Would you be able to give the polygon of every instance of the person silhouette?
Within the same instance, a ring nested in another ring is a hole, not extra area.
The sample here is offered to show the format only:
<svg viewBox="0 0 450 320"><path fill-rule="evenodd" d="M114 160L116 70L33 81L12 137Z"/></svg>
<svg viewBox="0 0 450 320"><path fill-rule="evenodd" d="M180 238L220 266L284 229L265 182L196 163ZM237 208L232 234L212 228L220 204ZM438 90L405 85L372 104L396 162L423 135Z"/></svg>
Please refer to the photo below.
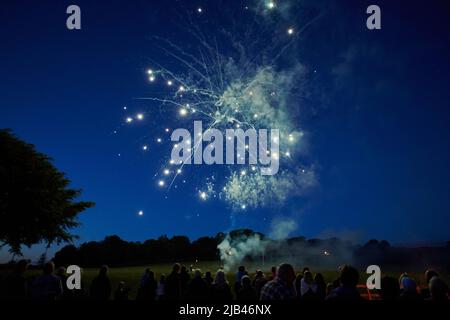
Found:
<svg viewBox="0 0 450 320"><path fill-rule="evenodd" d="M54 271L55 267L53 262L46 262L43 268L43 274L37 278L32 282L32 294L33 298L43 300L54 300L62 296L63 290L61 280L58 276L54 275Z"/></svg>
<svg viewBox="0 0 450 320"><path fill-rule="evenodd" d="M165 284L166 278L164 274L163 273L160 277L160 279L158 282L156 292L157 300L163 300L165 295Z"/></svg>
<svg viewBox="0 0 450 320"><path fill-rule="evenodd" d="M292 300L296 298L296 293L294 285L295 275L295 271L292 265L285 263L280 265L277 269L277 273L275 279L265 284L261 291L260 300L266 301L269 300Z"/></svg>
<svg viewBox="0 0 450 320"><path fill-rule="evenodd" d="M15 264L13 272L5 279L3 284L4 288L3 297L4 299L13 300L22 300L27 298L29 293L28 290L28 285L27 280L25 276L26 271L28 270L29 262L28 260L20 260Z"/></svg>
<svg viewBox="0 0 450 320"><path fill-rule="evenodd" d="M220 301L220 302L232 300L232 296L230 287L226 278L225 274L223 270L218 270L216 274L215 279L211 287L211 299L214 301Z"/></svg>
<svg viewBox="0 0 450 320"><path fill-rule="evenodd" d="M91 284L90 291L90 295L92 299L97 300L108 300L110 299L111 291L111 284L110 280L108 276L108 267L104 264L100 269L98 274L93 280Z"/></svg>
<svg viewBox="0 0 450 320"><path fill-rule="evenodd" d="M258 300L257 294L255 288L252 286L250 277L246 275L244 275L241 279L241 287L237 293L237 300L240 301L254 301Z"/></svg>
<svg viewBox="0 0 450 320"><path fill-rule="evenodd" d="M346 265L341 268L340 276L339 280L340 284L336 289L332 290L330 294L326 300L331 301L358 301L362 299L357 289L357 285L359 280L359 275L358 271L354 268Z"/></svg>
<svg viewBox="0 0 450 320"><path fill-rule="evenodd" d="M193 301L203 301L207 300L208 296L208 286L206 282L202 279L202 275L200 270L198 269L194 271L194 275L193 279L189 282L185 298L188 300Z"/></svg>
<svg viewBox="0 0 450 320"><path fill-rule="evenodd" d="M181 267L179 263L175 263L172 268L172 272L166 277L165 284L165 299L168 300L177 300L181 299L181 288L180 271Z"/></svg>

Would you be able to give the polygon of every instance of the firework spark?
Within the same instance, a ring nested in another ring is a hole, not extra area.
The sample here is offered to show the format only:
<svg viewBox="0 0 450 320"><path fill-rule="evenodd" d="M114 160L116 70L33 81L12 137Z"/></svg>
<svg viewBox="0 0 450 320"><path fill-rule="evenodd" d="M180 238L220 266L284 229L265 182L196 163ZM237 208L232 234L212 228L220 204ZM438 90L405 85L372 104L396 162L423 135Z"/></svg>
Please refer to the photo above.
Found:
<svg viewBox="0 0 450 320"><path fill-rule="evenodd" d="M209 182L202 187L197 187L199 200L205 201L217 197L228 202L234 209L243 210L282 203L291 196L301 194L316 183L316 177L313 166L299 165L299 158L305 137L304 130L296 124L294 117L298 108L297 98L303 94L302 89L299 85L305 78L305 69L299 62L291 63L284 70L277 63L311 22L296 30L291 26L287 30L276 23L272 29L275 34L276 28L285 33L285 38L269 34L272 44L261 51L261 45L254 33L271 29L266 26L259 26L252 21L252 28L248 30L246 39L237 39L228 32L224 32L216 37L206 36L194 22L185 30L197 41L197 52L192 52L168 39L155 38L155 43L171 60L171 69L156 61L146 71L149 83L165 87L163 93L141 98L163 107L163 111L170 119L180 119L183 123L189 120L200 120L207 125L207 130L216 129L223 131L230 128L253 129L278 129L280 133L279 140L280 151L268 155L280 161L281 171L275 176L263 176L258 169L259 165L227 166L227 173L221 181ZM158 186L170 190L185 165L194 155L200 139L193 147L186 159L180 163L175 163L168 158L161 166L161 171L155 175L159 179ZM237 154L238 159L257 157L249 151L247 146L244 154ZM277 8L277 3L269 1L265 5L266 10L273 10ZM138 114L135 119L140 121L144 120L144 114ZM131 124L134 118L127 117L125 122ZM179 166L174 170L169 170L168 166ZM202 8L197 8L197 13L204 13ZM162 139L157 136L156 141L161 144ZM221 42L219 47L217 39L220 35Z"/></svg>

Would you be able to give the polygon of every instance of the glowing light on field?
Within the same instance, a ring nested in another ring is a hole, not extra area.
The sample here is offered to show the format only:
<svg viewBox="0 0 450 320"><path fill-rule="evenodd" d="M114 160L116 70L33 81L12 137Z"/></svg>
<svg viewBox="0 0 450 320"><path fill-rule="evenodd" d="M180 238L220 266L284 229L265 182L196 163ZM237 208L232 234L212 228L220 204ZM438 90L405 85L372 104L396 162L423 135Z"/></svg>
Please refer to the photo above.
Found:
<svg viewBox="0 0 450 320"><path fill-rule="evenodd" d="M144 116L144 115L140 113L141 114L137 114L136 117L138 120L143 120Z"/></svg>
<svg viewBox="0 0 450 320"><path fill-rule="evenodd" d="M127 117L126 120L127 123L131 123L133 120L133 118L129 117Z"/></svg>
<svg viewBox="0 0 450 320"><path fill-rule="evenodd" d="M165 186L165 181L163 180L159 180L158 183L159 186L161 187Z"/></svg>
<svg viewBox="0 0 450 320"><path fill-rule="evenodd" d="M145 145L141 148L145 151L149 148L147 147L149 146Z"/></svg>
<svg viewBox="0 0 450 320"><path fill-rule="evenodd" d="M169 175L170 174L170 170L166 169L163 171L164 175Z"/></svg>
<svg viewBox="0 0 450 320"><path fill-rule="evenodd" d="M172 86L173 82L170 80L168 80L167 83L168 86Z"/></svg>
<svg viewBox="0 0 450 320"><path fill-rule="evenodd" d="M179 111L179 114L182 116L186 116L187 114L187 110L185 108L181 108Z"/></svg>
<svg viewBox="0 0 450 320"><path fill-rule="evenodd" d="M138 213L139 216L143 216L144 214L144 213L141 209Z"/></svg>
<svg viewBox="0 0 450 320"><path fill-rule="evenodd" d="M288 34L291 35L294 33L294 29L293 28L289 28L287 31Z"/></svg>
<svg viewBox="0 0 450 320"><path fill-rule="evenodd" d="M206 192L200 192L200 197L202 200L206 200L207 196Z"/></svg>

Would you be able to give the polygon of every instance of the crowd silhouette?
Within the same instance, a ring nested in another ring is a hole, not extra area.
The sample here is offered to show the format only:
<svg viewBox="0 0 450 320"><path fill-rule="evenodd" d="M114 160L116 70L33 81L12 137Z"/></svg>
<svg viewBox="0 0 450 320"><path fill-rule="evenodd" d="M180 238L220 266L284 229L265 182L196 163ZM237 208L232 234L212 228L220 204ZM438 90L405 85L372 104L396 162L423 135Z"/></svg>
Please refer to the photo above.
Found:
<svg viewBox="0 0 450 320"><path fill-rule="evenodd" d="M220 302L234 300L245 302L252 301L273 301L282 300L311 301L361 301L368 297L359 290L364 286L358 285L360 278L357 269L348 265L340 267L338 277L328 284L321 273L314 273L307 267L297 274L291 264L284 263L272 268L269 276L259 269L252 276L244 266L240 266L235 275L235 283L229 284L225 271L220 269L214 275L209 271L203 274L200 269L188 268L176 262L167 276L162 274L157 281L154 273L147 267L140 279L136 300L143 301L163 300L168 301L201 301ZM26 278L29 264L25 259L15 263L14 270L1 280L1 295L3 299L19 300L23 299L44 300L86 299L101 301L113 300L120 301L129 300L129 288L127 283L120 281L116 288L112 288L108 266L103 265L88 288L69 290L66 285L67 276L64 267L59 267L56 271L53 262L47 262L42 269L42 274L31 281ZM425 287L420 288L412 277L404 272L398 279L386 276L381 279L381 289L375 294L376 300L395 301L448 301L449 289L447 285L435 270L427 270L424 275Z"/></svg>

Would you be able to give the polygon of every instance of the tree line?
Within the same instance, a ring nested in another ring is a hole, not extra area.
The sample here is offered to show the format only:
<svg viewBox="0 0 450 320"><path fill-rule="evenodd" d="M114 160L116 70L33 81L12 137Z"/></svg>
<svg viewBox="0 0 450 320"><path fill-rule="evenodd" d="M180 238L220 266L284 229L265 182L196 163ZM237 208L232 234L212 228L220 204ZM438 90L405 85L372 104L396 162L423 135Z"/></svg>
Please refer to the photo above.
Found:
<svg viewBox="0 0 450 320"><path fill-rule="evenodd" d="M336 238L324 239L307 239L303 237L297 237L281 240L275 240L268 238L264 234L247 229L238 229L226 234L221 232L212 237L205 236L192 241L186 236L177 235L170 238L165 235L141 242L128 242L115 235L106 237L101 241L92 241L84 243L78 246L68 245L56 252L53 259L56 265L65 266L75 264L85 267L97 267L103 264L111 266L129 266L182 261L194 264L198 261L216 261L221 258L218 246L225 238L239 241L242 247L246 239L256 236L264 240L258 244L265 247L262 253L254 254L251 250L242 254L240 262L244 263L261 260L263 255L266 261L297 261L302 264L309 265L320 265L324 267L330 267L351 262L356 266L364 268L372 264L396 268L416 266L419 270L429 265L450 271L450 242L445 246L440 247L412 248L391 246L386 240L380 241L373 239L362 245L356 244Z"/></svg>

